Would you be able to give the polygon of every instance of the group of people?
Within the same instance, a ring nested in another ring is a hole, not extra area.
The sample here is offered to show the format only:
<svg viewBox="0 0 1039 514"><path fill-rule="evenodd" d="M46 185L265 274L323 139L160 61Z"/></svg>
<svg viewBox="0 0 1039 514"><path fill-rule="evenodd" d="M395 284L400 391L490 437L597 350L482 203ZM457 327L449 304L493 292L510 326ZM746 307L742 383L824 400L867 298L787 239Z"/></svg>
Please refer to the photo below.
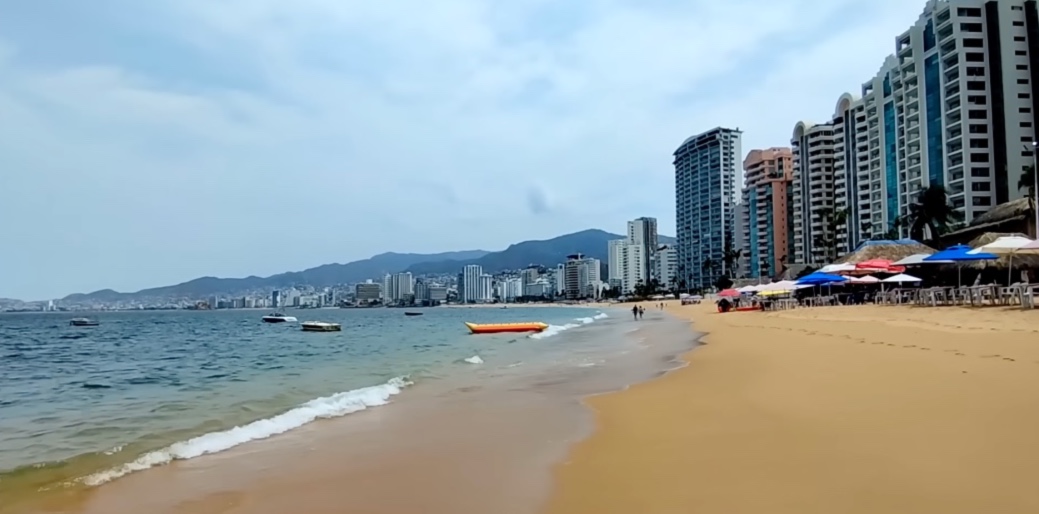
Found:
<svg viewBox="0 0 1039 514"><path fill-rule="evenodd" d="M633 316L636 321L643 318L645 310L641 305L634 305L632 309ZM660 310L665 310L665 303L661 302L655 306Z"/></svg>

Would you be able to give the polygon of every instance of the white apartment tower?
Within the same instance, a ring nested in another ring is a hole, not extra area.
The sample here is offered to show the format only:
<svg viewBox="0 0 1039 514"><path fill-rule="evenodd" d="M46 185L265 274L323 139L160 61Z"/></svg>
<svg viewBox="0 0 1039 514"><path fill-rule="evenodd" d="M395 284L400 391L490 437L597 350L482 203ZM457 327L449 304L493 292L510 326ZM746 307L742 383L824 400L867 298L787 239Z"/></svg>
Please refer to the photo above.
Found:
<svg viewBox="0 0 1039 514"><path fill-rule="evenodd" d="M805 122L798 122L794 129L791 145L793 160L793 182L791 198L793 205L793 242L794 251L793 262L814 264L830 260L826 242L834 236L829 222L834 213L835 178L833 169L834 153L833 149L834 129L831 123L816 125Z"/></svg>
<svg viewBox="0 0 1039 514"><path fill-rule="evenodd" d="M895 116L897 155L885 157L897 162L898 205L903 214L921 190L934 183L946 187L951 205L962 212L967 223L994 206L1024 196L1016 186L1025 166L1031 165L1037 115L1033 102L1039 93L1039 30L1035 0L930 0L916 24L897 38L896 54L898 69L889 75L891 95L884 100L884 116Z"/></svg>
<svg viewBox="0 0 1039 514"><path fill-rule="evenodd" d="M848 224L837 231L837 257L853 250L864 240L908 236L908 229L895 223L909 212L920 192L932 184L945 187L951 205L969 222L996 205L1023 197L1024 191L1016 187L1025 167L1032 164L1032 144L1039 118L1034 99L1039 96L1039 17L1035 0L928 0L918 22L896 38L895 54L887 57L876 75L862 86L860 97L841 95L832 121L824 126L799 123L793 138L804 148L828 128L831 132L833 206L826 205L827 176L822 156L809 151L804 158L795 153L795 171L808 170L795 176L795 261L821 264L829 253L815 244L826 224L819 212L846 212Z"/></svg>
<svg viewBox="0 0 1039 514"><path fill-rule="evenodd" d="M484 284L482 278L484 275L482 266L476 265L465 265L460 277L461 279L459 294L463 303L473 303L486 300L488 298L484 293Z"/></svg>
<svg viewBox="0 0 1039 514"><path fill-rule="evenodd" d="M636 245L641 247L644 262L639 263L640 267L639 276L644 282L648 282L653 276L652 260L659 245L658 241L657 222L656 218L644 217L627 222L627 239L630 244Z"/></svg>

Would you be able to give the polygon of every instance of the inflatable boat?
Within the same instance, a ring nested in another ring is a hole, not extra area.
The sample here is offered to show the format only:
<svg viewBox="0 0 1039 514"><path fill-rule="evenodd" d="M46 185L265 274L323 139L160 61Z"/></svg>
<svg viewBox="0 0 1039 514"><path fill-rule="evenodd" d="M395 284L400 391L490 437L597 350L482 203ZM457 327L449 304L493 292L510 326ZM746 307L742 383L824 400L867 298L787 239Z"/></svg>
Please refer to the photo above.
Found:
<svg viewBox="0 0 1039 514"><path fill-rule="evenodd" d="M541 332L548 328L548 324L540 322L501 323L491 324L478 324L466 322L465 324L473 334L505 333L506 332Z"/></svg>

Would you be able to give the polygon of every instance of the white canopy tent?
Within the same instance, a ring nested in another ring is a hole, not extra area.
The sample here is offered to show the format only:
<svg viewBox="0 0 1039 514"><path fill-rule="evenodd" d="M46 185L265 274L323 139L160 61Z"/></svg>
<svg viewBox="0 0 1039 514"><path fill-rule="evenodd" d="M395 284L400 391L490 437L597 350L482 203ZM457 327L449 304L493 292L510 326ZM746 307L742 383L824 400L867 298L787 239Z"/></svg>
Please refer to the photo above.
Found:
<svg viewBox="0 0 1039 514"><path fill-rule="evenodd" d="M922 279L910 275L904 274L898 274L881 280L881 282L886 283L917 283L922 281Z"/></svg>

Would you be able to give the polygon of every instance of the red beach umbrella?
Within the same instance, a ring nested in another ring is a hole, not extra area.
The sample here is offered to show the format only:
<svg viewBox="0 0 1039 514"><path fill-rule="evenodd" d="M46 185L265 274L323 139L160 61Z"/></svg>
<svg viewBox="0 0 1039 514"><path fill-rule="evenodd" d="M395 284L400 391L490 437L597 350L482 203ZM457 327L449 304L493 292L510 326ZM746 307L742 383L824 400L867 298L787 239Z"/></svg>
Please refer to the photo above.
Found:
<svg viewBox="0 0 1039 514"><path fill-rule="evenodd" d="M892 260L882 259L870 259L856 264L856 271L861 271L871 273L875 272L890 273L901 273L905 271L905 267L893 265Z"/></svg>
<svg viewBox="0 0 1039 514"><path fill-rule="evenodd" d="M734 289L726 289L719 292L718 295L720 297L738 297L742 294L740 292Z"/></svg>

